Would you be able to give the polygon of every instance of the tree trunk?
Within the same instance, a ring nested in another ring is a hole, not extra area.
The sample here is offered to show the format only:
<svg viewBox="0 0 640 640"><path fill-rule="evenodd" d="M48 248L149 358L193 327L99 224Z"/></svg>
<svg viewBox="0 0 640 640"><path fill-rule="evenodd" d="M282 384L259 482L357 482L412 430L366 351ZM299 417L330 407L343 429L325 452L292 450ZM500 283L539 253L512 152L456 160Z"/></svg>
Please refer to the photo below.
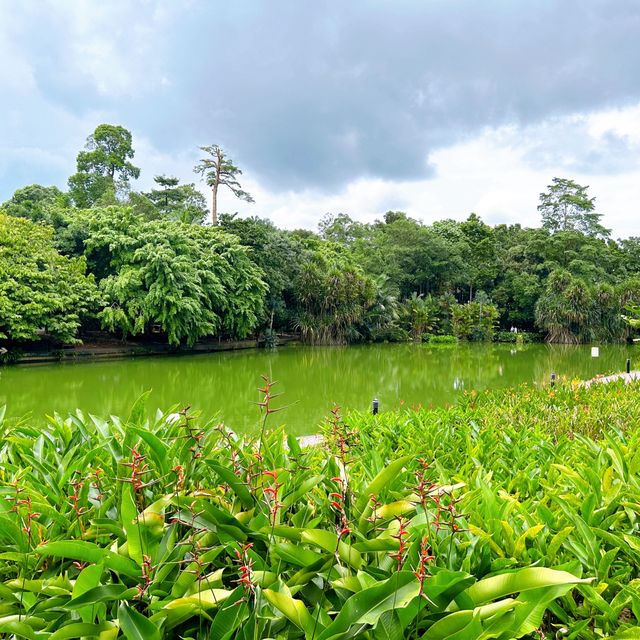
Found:
<svg viewBox="0 0 640 640"><path fill-rule="evenodd" d="M214 184L212 188L212 226L218 226L217 207L217 196L218 184Z"/></svg>

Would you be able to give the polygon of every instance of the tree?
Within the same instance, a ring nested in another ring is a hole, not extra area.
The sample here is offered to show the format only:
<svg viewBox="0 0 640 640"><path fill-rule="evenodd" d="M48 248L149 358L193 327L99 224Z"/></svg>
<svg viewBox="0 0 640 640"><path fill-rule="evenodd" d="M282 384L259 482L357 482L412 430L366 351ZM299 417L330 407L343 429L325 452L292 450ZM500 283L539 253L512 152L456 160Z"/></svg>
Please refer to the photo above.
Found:
<svg viewBox="0 0 640 640"><path fill-rule="evenodd" d="M437 320L438 312L438 305L431 295L424 296L415 292L402 304L402 313L409 327L410 332L414 341L420 342L424 334L432 331Z"/></svg>
<svg viewBox="0 0 640 640"><path fill-rule="evenodd" d="M235 196L240 199L249 202L254 202L250 194L242 190L237 178L242 172L218 145L201 146L200 149L210 156L202 159L194 168L194 172L202 176L206 183L212 190L212 223L215 227L218 223L217 204L218 190L220 186L225 186L230 189Z"/></svg>
<svg viewBox="0 0 640 640"><path fill-rule="evenodd" d="M451 307L453 334L460 338L477 341L482 341L491 340L495 330L499 316L499 312L496 306L492 304L484 292L479 292L475 300L462 305L456 304Z"/></svg>
<svg viewBox="0 0 640 640"><path fill-rule="evenodd" d="M544 289L536 305L536 323L540 329L546 332L548 342L574 344L591 340L593 336L594 320L593 294L584 282L567 271L559 269L552 272L546 281Z"/></svg>
<svg viewBox="0 0 640 640"><path fill-rule="evenodd" d="M119 330L124 336L145 334L155 325L166 335L170 344L175 345L185 342L190 345L202 337L222 334L235 338L244 338L255 328L262 312L266 290L261 271L249 258L247 249L241 246L238 239L222 230L163 220L146 221L125 207L112 207L104 210L96 210L90 223L90 232L86 243L89 260L105 267L99 285L109 303L99 316L105 327L112 331Z"/></svg>
<svg viewBox="0 0 640 640"><path fill-rule="evenodd" d="M33 184L16 190L10 199L3 204L2 208L7 215L26 218L36 222L43 222L50 223L57 210L68 206L67 197L55 186L46 187L38 184Z"/></svg>
<svg viewBox="0 0 640 640"><path fill-rule="evenodd" d="M160 187L144 194L150 201L163 218L194 224L202 224L206 218L207 210L204 196L196 189L195 184L180 185L177 177L160 175L154 177L154 182Z"/></svg>
<svg viewBox="0 0 640 640"><path fill-rule="evenodd" d="M71 259L58 254L53 243L53 229L26 219L8 216L0 213L0 340L23 341L36 341L46 336L62 343L77 343L77 333L83 318L91 314L97 305L99 298L93 277L85 275L86 263L84 258Z"/></svg>
<svg viewBox="0 0 640 640"><path fill-rule="evenodd" d="M295 304L294 284L298 277L303 264L303 259L306 254L302 241L292 233L278 228L270 221L256 217L239 218L236 214L221 214L220 219L220 227L238 237L243 245L250 248L250 257L263 271L263 278L268 287L265 308L265 317L261 319L263 326L268 325L271 330L291 330L293 313Z"/></svg>
<svg viewBox="0 0 640 640"><path fill-rule="evenodd" d="M70 195L76 205L81 208L88 208L100 203L110 203L115 200L117 195L129 189L130 179L138 179L141 170L130 162L135 153L132 146L132 135L127 129L118 125L100 124L87 139L85 149L77 154L77 173L69 178Z"/></svg>
<svg viewBox="0 0 640 640"><path fill-rule="evenodd" d="M374 303L376 291L371 278L366 275L349 254L340 247L332 243L311 241L295 286L296 296L298 302L297 327L301 330L303 341L315 344L345 344L360 338L356 333L356 327L363 320L365 313Z"/></svg>
<svg viewBox="0 0 640 640"><path fill-rule="evenodd" d="M552 184L548 185L548 193L540 193L540 202L538 209L542 216L542 227L552 232L576 230L593 237L608 237L611 232L600 224L601 214L595 212L595 198L589 198L587 192L588 186L582 186L570 179L558 178L553 178Z"/></svg>
<svg viewBox="0 0 640 640"><path fill-rule="evenodd" d="M346 245L352 244L358 238L363 236L366 226L361 223L354 221L351 217L346 214L342 213L335 215L327 213L321 219L318 224L318 229L320 236L324 239Z"/></svg>
<svg viewBox="0 0 640 640"><path fill-rule="evenodd" d="M495 257L495 237L493 229L482 221L476 213L471 213L466 221L460 224L460 228L466 240L468 248L465 254L467 264L465 270L469 283L469 302L473 299L475 291L481 288L488 288L492 286L497 275L497 265Z"/></svg>

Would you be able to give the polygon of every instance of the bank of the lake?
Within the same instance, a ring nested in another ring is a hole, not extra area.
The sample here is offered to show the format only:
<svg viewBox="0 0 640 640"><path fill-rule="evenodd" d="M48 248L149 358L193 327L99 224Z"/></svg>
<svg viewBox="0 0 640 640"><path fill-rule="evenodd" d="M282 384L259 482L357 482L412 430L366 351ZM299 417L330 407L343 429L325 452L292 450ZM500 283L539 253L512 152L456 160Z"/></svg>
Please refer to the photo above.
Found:
<svg viewBox="0 0 640 640"><path fill-rule="evenodd" d="M278 381L277 389L285 394L278 401L288 408L274 417L296 434L312 433L335 403L346 409L367 410L374 396L379 399L382 411L404 407L454 404L464 390L503 388L526 382L539 384L548 380L553 371L560 377L586 379L623 370L628 357L635 361L636 347L622 345L601 346L599 358L591 358L590 347L535 344L516 345L461 343L455 346L432 347L427 345L401 344L340 347L288 347L272 351L257 349L210 354L121 359L113 361L78 363L53 363L35 367L14 366L0 369L0 405L6 404L10 415L17 416L31 413L36 419L52 412L66 413L77 408L99 415L125 414L141 394L150 391L148 404L150 411L189 404L207 416L218 416L236 431L252 431L258 423L257 389L262 374Z"/></svg>

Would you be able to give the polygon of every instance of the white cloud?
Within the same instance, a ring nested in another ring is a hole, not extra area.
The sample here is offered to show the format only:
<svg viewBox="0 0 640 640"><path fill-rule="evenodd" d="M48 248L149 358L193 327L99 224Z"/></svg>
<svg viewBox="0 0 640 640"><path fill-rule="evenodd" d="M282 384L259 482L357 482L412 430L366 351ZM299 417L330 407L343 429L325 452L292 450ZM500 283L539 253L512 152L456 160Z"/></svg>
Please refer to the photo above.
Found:
<svg viewBox="0 0 640 640"><path fill-rule="evenodd" d="M325 194L317 190L270 192L248 176L245 184L257 201L252 205L237 201L227 194L221 197L220 210L238 211L243 215L266 215L279 225L289 228L301 227L314 228L322 214L344 212L361 221L371 222L390 209L399 209L427 222L445 218L465 219L473 210L490 223L520 223L526 226L539 226L537 207L539 195L555 176L572 178L590 186L590 193L597 198L598 211L604 214L604 225L613 228L615 238L640 234L640 167L638 160L640 137L640 104L624 109L550 119L529 127L508 126L484 130L481 134L433 153L428 160L435 169L435 177L418 181L391 181L379 179L360 179L352 182L339 193ZM595 162L591 171L589 154L607 144L607 133L629 141L628 170L614 173L604 170ZM565 146L568 130L569 138L580 137L572 147Z"/></svg>

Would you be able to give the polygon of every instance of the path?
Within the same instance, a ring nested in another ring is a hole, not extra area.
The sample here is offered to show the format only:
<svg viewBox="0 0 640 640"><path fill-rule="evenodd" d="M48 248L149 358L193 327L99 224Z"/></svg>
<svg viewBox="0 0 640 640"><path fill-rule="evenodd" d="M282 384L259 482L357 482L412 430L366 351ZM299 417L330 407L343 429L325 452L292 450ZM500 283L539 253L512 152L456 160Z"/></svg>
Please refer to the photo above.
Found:
<svg viewBox="0 0 640 640"><path fill-rule="evenodd" d="M587 388L594 383L608 383L623 379L627 384L633 381L640 380L640 371L636 370L629 373L620 373L607 376L600 376L584 382L580 384Z"/></svg>

